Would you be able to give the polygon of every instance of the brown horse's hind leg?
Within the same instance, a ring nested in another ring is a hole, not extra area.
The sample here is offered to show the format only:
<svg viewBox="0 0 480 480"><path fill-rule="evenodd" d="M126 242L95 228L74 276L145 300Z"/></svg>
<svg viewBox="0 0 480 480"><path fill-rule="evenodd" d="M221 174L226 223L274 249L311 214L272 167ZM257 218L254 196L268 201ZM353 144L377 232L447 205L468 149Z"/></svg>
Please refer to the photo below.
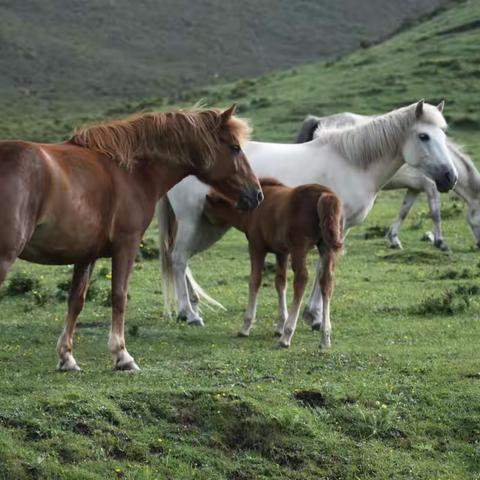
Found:
<svg viewBox="0 0 480 480"><path fill-rule="evenodd" d="M287 321L286 321L283 334L279 341L280 346L285 347L289 347L291 343L291 340L295 331L302 300L305 288L308 281L308 271L306 267L306 250L299 247L291 251L292 261L292 268L294 272L294 294Z"/></svg>
<svg viewBox="0 0 480 480"><path fill-rule="evenodd" d="M128 281L133 265L135 257L141 238L132 238L120 245L115 246L112 258L112 322L108 344L110 350L113 356L114 368L118 370L140 370L132 357L125 348L124 327L124 319L127 303Z"/></svg>
<svg viewBox="0 0 480 480"><path fill-rule="evenodd" d="M70 290L68 302L68 311L63 331L57 342L57 351L59 358L58 369L64 371L79 371L80 369L72 354L73 346L73 337L75 329L76 321L82 310L84 305L90 278L94 268L95 262L75 265Z"/></svg>
<svg viewBox="0 0 480 480"><path fill-rule="evenodd" d="M275 332L275 335L279 336L283 335L284 325L287 319L286 291L287 271L288 254L276 254L276 260L277 264L276 269L275 285L278 296L278 321Z"/></svg>

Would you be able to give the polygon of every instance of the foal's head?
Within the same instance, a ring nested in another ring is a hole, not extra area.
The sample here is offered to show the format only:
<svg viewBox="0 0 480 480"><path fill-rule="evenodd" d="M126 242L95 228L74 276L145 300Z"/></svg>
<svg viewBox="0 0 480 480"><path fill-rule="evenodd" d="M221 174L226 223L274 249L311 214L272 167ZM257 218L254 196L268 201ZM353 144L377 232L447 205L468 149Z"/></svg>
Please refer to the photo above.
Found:
<svg viewBox="0 0 480 480"><path fill-rule="evenodd" d="M213 129L213 135L214 143L209 152L203 152L204 155L208 155L209 161L203 163L194 173L199 179L212 186L226 197L235 202L236 207L242 210L247 210L257 207L263 199L263 194L259 182L252 170L242 149L242 144L248 139L250 128L247 122L238 118L233 115L236 107L233 105L225 111L213 110L204 111L204 115L215 116L213 120L216 124Z"/></svg>

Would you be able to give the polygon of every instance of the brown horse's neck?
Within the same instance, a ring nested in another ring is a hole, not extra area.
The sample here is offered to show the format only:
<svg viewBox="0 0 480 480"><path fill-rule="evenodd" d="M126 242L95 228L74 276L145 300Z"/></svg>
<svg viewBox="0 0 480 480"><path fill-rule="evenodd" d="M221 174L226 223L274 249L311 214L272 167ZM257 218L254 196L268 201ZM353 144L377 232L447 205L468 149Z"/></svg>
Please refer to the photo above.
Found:
<svg viewBox="0 0 480 480"><path fill-rule="evenodd" d="M158 201L163 196L174 186L184 178L195 173L191 167L174 165L154 159L154 160L139 163L135 168L140 173L144 179L151 187Z"/></svg>

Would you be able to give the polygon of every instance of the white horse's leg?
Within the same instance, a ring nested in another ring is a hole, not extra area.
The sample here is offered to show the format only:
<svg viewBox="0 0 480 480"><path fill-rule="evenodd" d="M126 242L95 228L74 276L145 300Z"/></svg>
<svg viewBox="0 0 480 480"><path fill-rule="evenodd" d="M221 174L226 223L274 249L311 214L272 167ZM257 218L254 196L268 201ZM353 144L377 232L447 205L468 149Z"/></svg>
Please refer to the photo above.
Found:
<svg viewBox="0 0 480 480"><path fill-rule="evenodd" d="M387 232L386 237L390 244L391 248L403 249L401 242L398 235L403 222L407 216L416 200L420 192L416 190L408 189L406 193L403 201L398 215L394 222Z"/></svg>
<svg viewBox="0 0 480 480"><path fill-rule="evenodd" d="M292 305L291 305L288 317L284 327L284 331L279 341L279 345L283 347L290 347L292 338L296 328L298 318L302 300L305 288L308 281L308 271L306 267L306 251L303 249L300 249L291 251L292 259L292 268L294 272L294 291Z"/></svg>
<svg viewBox="0 0 480 480"><path fill-rule="evenodd" d="M178 320L185 321L190 325L195 326L204 326L203 320L195 311L191 304L188 289L187 278L186 274L188 255L182 250L175 248L172 254L172 260L176 290L178 302Z"/></svg>
<svg viewBox="0 0 480 480"><path fill-rule="evenodd" d="M441 204L440 195L434 183L430 179L426 179L424 189L426 193L429 206L430 212L431 217L434 224L433 241L434 246L438 248L443 251L448 251L449 249L448 245L444 242L443 238L441 222Z"/></svg>
<svg viewBox="0 0 480 480"><path fill-rule="evenodd" d="M256 248L249 244L251 267L251 271L249 285L249 300L246 312L244 318L244 323L237 335L245 337L249 335L256 317L257 299L258 291L261 285L262 273L266 252L262 249Z"/></svg>
<svg viewBox="0 0 480 480"><path fill-rule="evenodd" d="M288 255L281 254L277 254L276 257L277 266L276 270L275 285L278 296L278 320L275 332L275 335L280 336L283 334L284 326L287 319L287 313L288 315L286 300L286 283Z"/></svg>
<svg viewBox="0 0 480 480"><path fill-rule="evenodd" d="M307 324L315 330L319 330L321 326L322 319L323 303L321 293L320 284L320 280L323 273L323 264L320 258L317 264L316 276L312 290L307 304L304 309L303 314L303 318Z"/></svg>

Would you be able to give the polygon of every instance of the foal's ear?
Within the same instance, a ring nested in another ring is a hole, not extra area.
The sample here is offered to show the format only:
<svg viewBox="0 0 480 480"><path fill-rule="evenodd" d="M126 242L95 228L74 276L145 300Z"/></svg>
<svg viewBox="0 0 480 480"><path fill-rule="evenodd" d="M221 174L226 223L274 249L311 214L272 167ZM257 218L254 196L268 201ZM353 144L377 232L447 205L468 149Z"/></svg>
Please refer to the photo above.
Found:
<svg viewBox="0 0 480 480"><path fill-rule="evenodd" d="M422 99L416 104L415 113L416 118L418 119L422 116L423 112L424 103L424 99Z"/></svg>
<svg viewBox="0 0 480 480"><path fill-rule="evenodd" d="M226 124L234 114L237 108L237 104L235 103L234 103L227 109L221 113L221 120L223 124Z"/></svg>
<svg viewBox="0 0 480 480"><path fill-rule="evenodd" d="M445 100L442 100L437 106L438 111L441 113L443 113L444 108L445 104Z"/></svg>

